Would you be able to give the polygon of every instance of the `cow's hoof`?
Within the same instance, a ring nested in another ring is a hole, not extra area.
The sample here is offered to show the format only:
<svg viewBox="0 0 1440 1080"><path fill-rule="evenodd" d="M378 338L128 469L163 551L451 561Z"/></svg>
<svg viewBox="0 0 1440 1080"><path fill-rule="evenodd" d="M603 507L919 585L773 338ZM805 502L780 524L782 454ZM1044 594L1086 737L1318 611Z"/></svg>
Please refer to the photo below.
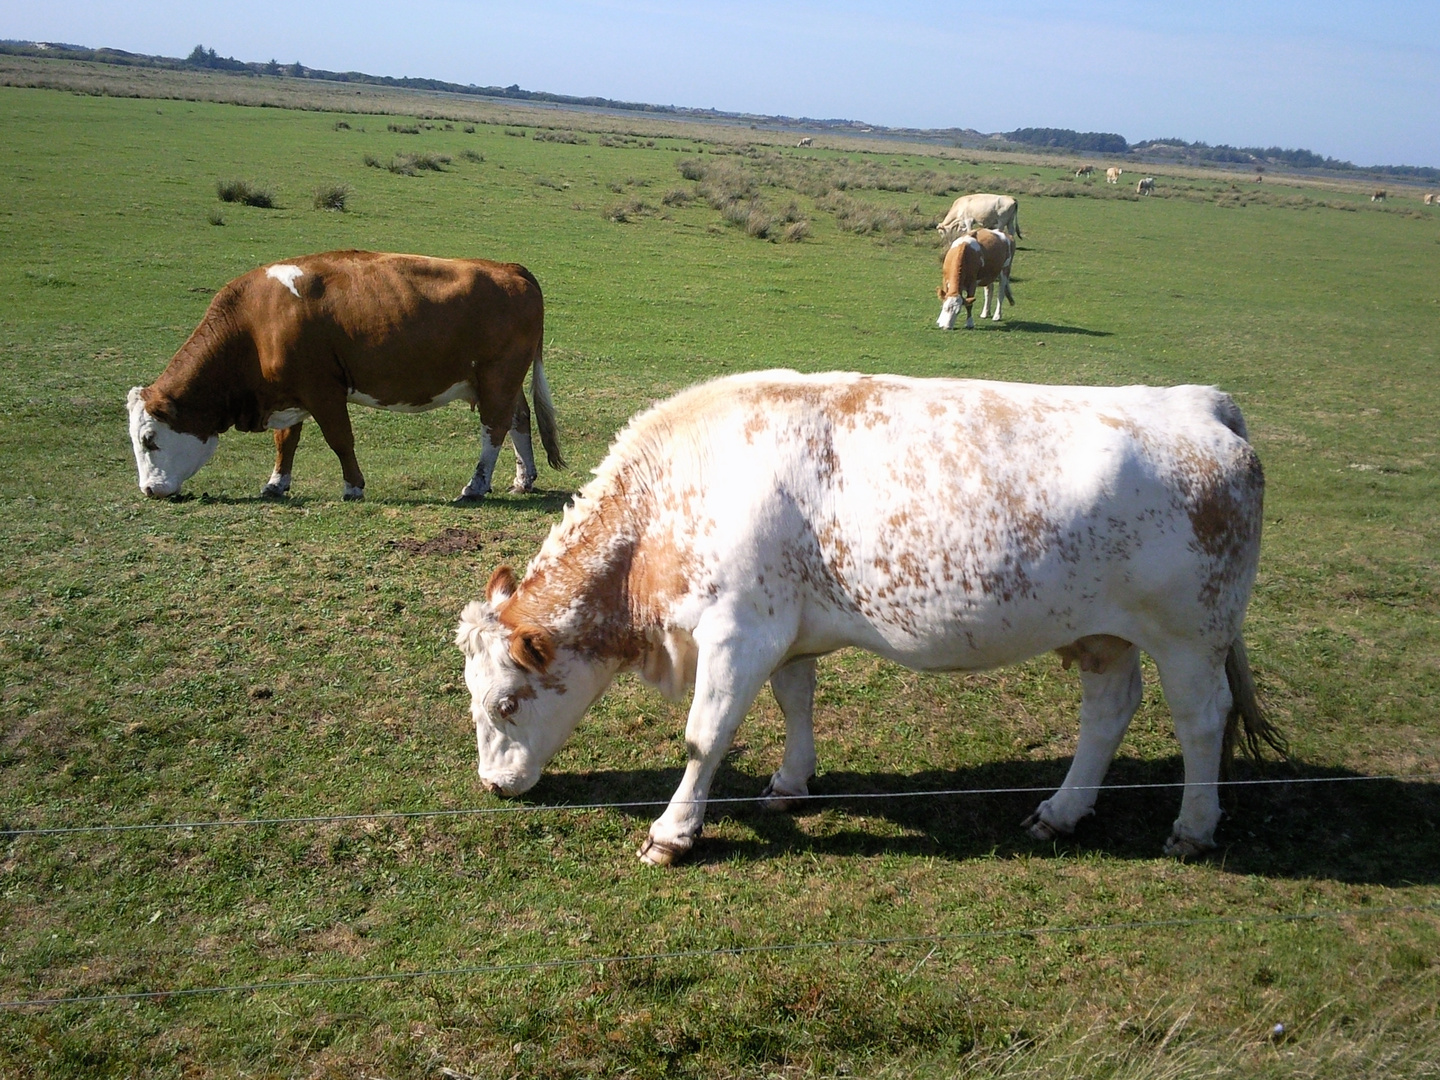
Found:
<svg viewBox="0 0 1440 1080"><path fill-rule="evenodd" d="M788 790L777 788L776 777L772 776L760 795L760 802L763 809L770 811L786 811L796 809L804 802L809 794L807 785L801 785L800 790Z"/></svg>
<svg viewBox="0 0 1440 1080"><path fill-rule="evenodd" d="M267 500L277 500L284 499L288 494L287 489L281 487L277 485L267 485L261 490L259 498Z"/></svg>
<svg viewBox="0 0 1440 1080"><path fill-rule="evenodd" d="M454 501L454 505L461 506L469 506L478 504L482 502L484 498L484 494L475 494L463 491Z"/></svg>
<svg viewBox="0 0 1440 1080"><path fill-rule="evenodd" d="M534 487L533 483L522 483L518 481L511 484L510 491L513 494L530 494L534 492Z"/></svg>
<svg viewBox="0 0 1440 1080"><path fill-rule="evenodd" d="M1215 848L1214 843L1204 843L1172 834L1165 843L1164 850L1165 855L1184 860L1204 855Z"/></svg>
<svg viewBox="0 0 1440 1080"><path fill-rule="evenodd" d="M687 844L683 846L657 840L652 836L647 836L646 840L642 845L637 854L641 860L651 865L664 867L672 865L689 851L691 845Z"/></svg>
<svg viewBox="0 0 1440 1080"><path fill-rule="evenodd" d="M344 502L360 502L364 501L364 495L363 491L354 492L346 491L342 497Z"/></svg>
<svg viewBox="0 0 1440 1080"><path fill-rule="evenodd" d="M1021 822L1021 827L1026 829L1029 835L1036 840L1045 841L1054 841L1067 834L1057 826L1045 821L1037 810Z"/></svg>

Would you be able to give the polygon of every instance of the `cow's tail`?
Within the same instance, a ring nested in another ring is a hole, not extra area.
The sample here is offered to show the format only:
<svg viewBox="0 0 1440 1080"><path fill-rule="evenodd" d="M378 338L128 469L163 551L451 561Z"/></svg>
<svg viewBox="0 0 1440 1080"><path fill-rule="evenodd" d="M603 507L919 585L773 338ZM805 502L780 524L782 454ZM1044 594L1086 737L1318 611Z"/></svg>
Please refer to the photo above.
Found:
<svg viewBox="0 0 1440 1080"><path fill-rule="evenodd" d="M1018 205L1012 222L1015 233L1017 239L1023 239L1023 235L1021 232L1018 222Z"/></svg>
<svg viewBox="0 0 1440 1080"><path fill-rule="evenodd" d="M1283 759L1288 757L1288 743L1266 717L1260 707L1243 640L1237 635L1226 656L1225 671L1232 698L1232 704L1227 719L1222 747L1222 772L1227 769L1237 743L1241 746L1249 757L1258 761L1262 759L1262 744L1268 746Z"/></svg>
<svg viewBox="0 0 1440 1080"><path fill-rule="evenodd" d="M1008 277L1007 276L1004 287L1005 299L1013 306L1015 303L1015 299L1011 289Z"/></svg>
<svg viewBox="0 0 1440 1080"><path fill-rule="evenodd" d="M566 463L561 452L556 415L543 367L541 352L542 346L538 346L532 369L531 388L539 434L550 466L555 469L565 468Z"/></svg>

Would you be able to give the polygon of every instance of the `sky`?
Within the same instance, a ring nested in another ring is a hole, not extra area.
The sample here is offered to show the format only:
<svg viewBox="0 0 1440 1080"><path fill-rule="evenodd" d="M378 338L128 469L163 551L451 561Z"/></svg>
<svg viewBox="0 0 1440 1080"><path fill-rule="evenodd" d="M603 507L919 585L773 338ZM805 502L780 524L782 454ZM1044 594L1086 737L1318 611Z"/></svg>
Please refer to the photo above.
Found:
<svg viewBox="0 0 1440 1080"><path fill-rule="evenodd" d="M305 0L291 4L203 0L45 0L0 0L0 38L61 42L183 57L198 43L239 60L298 62L310 67L442 80L727 111L860 120L893 127L970 127L987 133L1036 126L1115 132L1133 142L1162 137L1245 146L1300 148L1360 164L1440 165L1440 0L1399 0L1360 4L1330 0L1209 0L1203 3L1070 0L989 4L867 0L673 3L656 0L411 0Z"/></svg>

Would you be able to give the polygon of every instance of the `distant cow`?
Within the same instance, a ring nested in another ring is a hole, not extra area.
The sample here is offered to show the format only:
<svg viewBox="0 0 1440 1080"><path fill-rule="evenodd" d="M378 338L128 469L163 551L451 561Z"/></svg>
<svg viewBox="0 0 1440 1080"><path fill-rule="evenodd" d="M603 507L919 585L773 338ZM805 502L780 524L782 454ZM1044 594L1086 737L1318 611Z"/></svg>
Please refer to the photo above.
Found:
<svg viewBox="0 0 1440 1080"><path fill-rule="evenodd" d="M1118 184L1120 176L1123 174L1123 169L1118 167L1109 167L1106 171L1106 182L1112 184Z"/></svg>
<svg viewBox="0 0 1440 1080"><path fill-rule="evenodd" d="M1004 232L983 229L964 234L953 241L944 258L941 286L937 288L937 296L943 300L937 326L943 329L953 329L962 302L966 313L966 329L974 328L972 309L977 286L984 290L981 318L986 319L993 288L994 298L993 321L1000 321L1003 300L1008 299L1013 306L1014 299L1009 287L1009 280L1016 242Z"/></svg>
<svg viewBox="0 0 1440 1080"><path fill-rule="evenodd" d="M154 383L129 392L130 431L142 492L156 498L172 495L210 459L224 430L274 431L277 454L274 472L260 494L276 498L286 493L303 421L312 416L342 465L345 499L363 499L365 480L356 459L347 402L398 412L420 412L460 399L480 413L483 447L478 465L459 498L476 501L490 490L494 462L513 421L517 456L516 489L530 490L536 476L528 407L522 391L525 372L533 366L532 389L541 438L552 467L563 466L553 408L541 361L544 310L541 290L532 273L517 264L339 250L261 267L230 282L213 299L203 320Z"/></svg>
<svg viewBox="0 0 1440 1080"><path fill-rule="evenodd" d="M1008 231L1018 238L1024 239L1018 227L1018 201L1011 196L981 193L958 197L944 218L935 228L943 236L955 233L963 233L981 227Z"/></svg>
<svg viewBox="0 0 1440 1080"><path fill-rule="evenodd" d="M1387 194L1384 189L1378 189L1372 193L1370 202L1386 201Z"/></svg>
<svg viewBox="0 0 1440 1080"><path fill-rule="evenodd" d="M1086 164L1076 169L1075 176L1078 178L1091 176L1095 170L1093 165Z"/></svg>
<svg viewBox="0 0 1440 1080"><path fill-rule="evenodd" d="M1136 193L1140 195L1148 195L1153 193L1155 182L1153 177L1144 177L1137 182Z"/></svg>
<svg viewBox="0 0 1440 1080"><path fill-rule="evenodd" d="M800 138L796 145L799 148L808 147L812 145L813 139L810 137Z"/></svg>
<svg viewBox="0 0 1440 1080"><path fill-rule="evenodd" d="M1434 193L1426 193L1423 200L1425 205L1435 205L1440 198Z"/></svg>
<svg viewBox="0 0 1440 1080"><path fill-rule="evenodd" d="M1082 690L1078 744L1063 785L1022 823L1041 841L1069 833L1093 810L1102 779L1142 698L1142 649L1155 661L1183 756L1185 788L1165 849L1183 857L1211 848L1220 812L1217 781L1228 746L1284 743L1259 713L1241 632L1259 556L1264 478L1239 410L1228 396L1210 387L1056 387L964 380L770 371L728 377L684 392L632 420L519 579L503 565L460 617L455 640L463 653L482 784L502 796L525 793L618 673L628 670L675 700L694 688L683 740L688 760L679 786L639 852L650 864L669 864L691 849L702 829L708 792L743 719L767 679L785 717L785 750L762 798L777 810L805 797L817 767L813 729L816 657L853 646L921 671L982 671L1052 651L1079 667ZM889 711L882 702L864 722L883 739Z"/></svg>

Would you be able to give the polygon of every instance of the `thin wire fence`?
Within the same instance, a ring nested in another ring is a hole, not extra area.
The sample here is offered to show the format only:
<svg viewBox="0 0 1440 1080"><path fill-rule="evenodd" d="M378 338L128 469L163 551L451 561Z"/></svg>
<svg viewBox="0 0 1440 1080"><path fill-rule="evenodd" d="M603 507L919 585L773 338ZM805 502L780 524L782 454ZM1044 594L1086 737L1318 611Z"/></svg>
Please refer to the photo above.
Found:
<svg viewBox="0 0 1440 1080"><path fill-rule="evenodd" d="M103 823L48 827L13 827L0 824L0 842L29 837L83 834L303 825L375 820L403 820L653 808L670 805L671 799L656 799L582 803L526 803L492 807L454 808L406 811L384 810L340 814L203 820L127 824ZM860 801L894 799L1054 793L1057 784L1038 786L928 789L887 792L840 792L782 796L789 803ZM1382 782L1440 782L1440 772L1326 777L1293 777L1218 781L1218 786L1229 788ZM1077 786L1068 789L1101 792L1176 789L1186 786L1183 781ZM709 798L702 801L708 806L757 804L765 801L765 795Z"/></svg>
<svg viewBox="0 0 1440 1080"><path fill-rule="evenodd" d="M1440 912L1440 903L1307 912L1195 917L1124 922L1025 927L940 934L756 944L632 954L563 958L550 960L339 976L322 976L161 990L50 997L0 1001L0 1009L36 1008L69 1005L118 1003L236 993L249 993L386 982L397 983L429 978L454 978L470 976L509 975L648 961L652 962L854 948L884 948L917 944L941 945L1008 938L1220 926L1312 922L1384 915Z"/></svg>

